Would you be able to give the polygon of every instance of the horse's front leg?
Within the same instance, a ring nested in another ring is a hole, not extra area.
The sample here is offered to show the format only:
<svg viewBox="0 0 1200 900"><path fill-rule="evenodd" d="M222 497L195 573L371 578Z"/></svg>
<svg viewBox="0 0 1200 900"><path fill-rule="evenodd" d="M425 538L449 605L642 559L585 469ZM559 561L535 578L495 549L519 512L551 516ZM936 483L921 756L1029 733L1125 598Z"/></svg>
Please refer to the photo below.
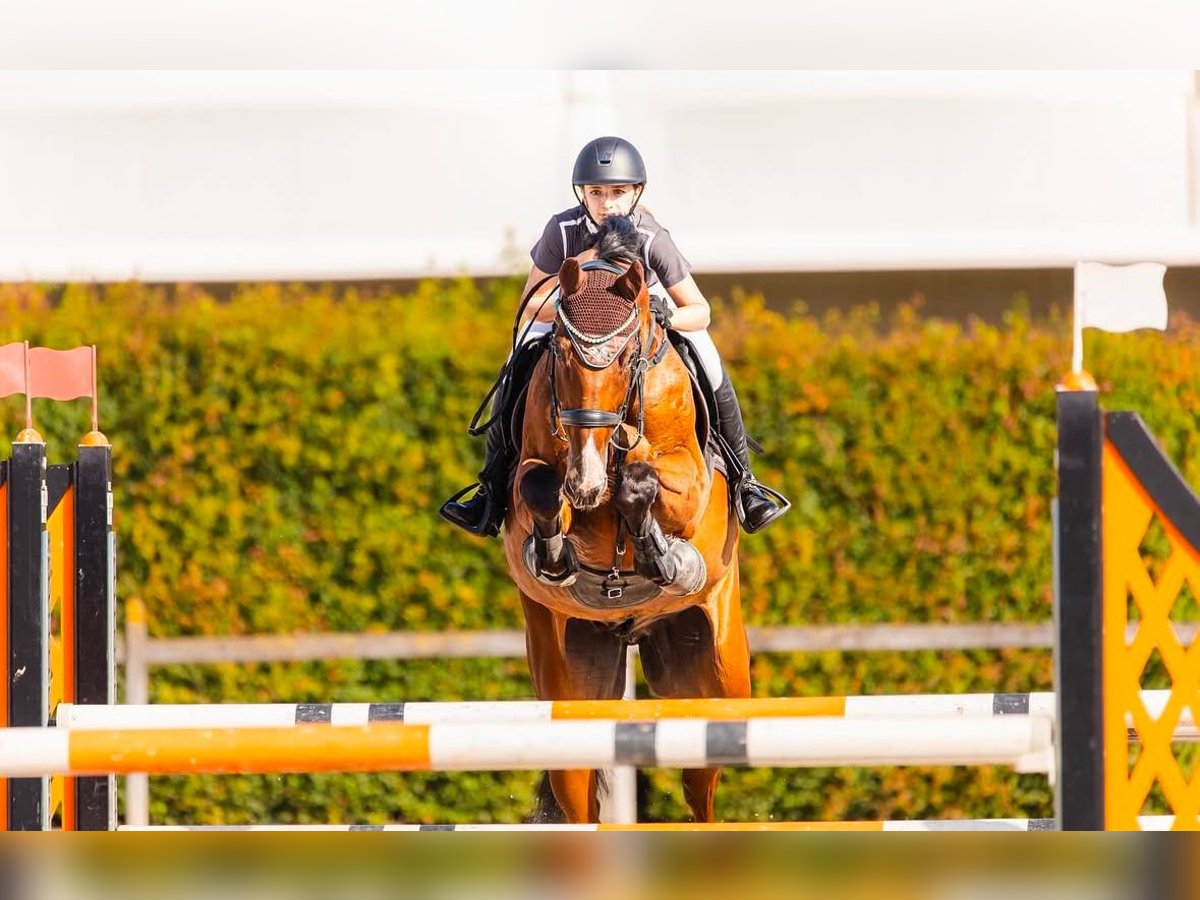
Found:
<svg viewBox="0 0 1200 900"><path fill-rule="evenodd" d="M540 582L549 586L564 587L573 583L579 571L574 551L563 534L561 513L563 505L563 482L554 468L543 462L528 463L520 477L518 490L533 519L533 533L525 540L523 556L527 570Z"/></svg>
<svg viewBox="0 0 1200 900"><path fill-rule="evenodd" d="M614 502L625 523L634 550L636 571L661 586L664 592L676 596L684 596L697 592L705 585L707 574L703 557L688 541L665 535L660 524L652 514L652 508L660 490L660 481L655 468L648 462L639 461L627 464L622 472L620 484L614 496Z"/></svg>

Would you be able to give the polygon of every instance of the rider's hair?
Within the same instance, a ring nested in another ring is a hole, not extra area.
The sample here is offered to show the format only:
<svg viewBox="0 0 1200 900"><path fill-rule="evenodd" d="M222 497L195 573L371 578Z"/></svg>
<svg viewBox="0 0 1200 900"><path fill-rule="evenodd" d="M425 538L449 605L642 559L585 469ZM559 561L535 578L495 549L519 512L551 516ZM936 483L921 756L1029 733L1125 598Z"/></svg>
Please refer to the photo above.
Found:
<svg viewBox="0 0 1200 900"><path fill-rule="evenodd" d="M628 216L609 216L593 236L592 246L596 249L598 258L610 261L620 261L630 263L639 259L643 237Z"/></svg>

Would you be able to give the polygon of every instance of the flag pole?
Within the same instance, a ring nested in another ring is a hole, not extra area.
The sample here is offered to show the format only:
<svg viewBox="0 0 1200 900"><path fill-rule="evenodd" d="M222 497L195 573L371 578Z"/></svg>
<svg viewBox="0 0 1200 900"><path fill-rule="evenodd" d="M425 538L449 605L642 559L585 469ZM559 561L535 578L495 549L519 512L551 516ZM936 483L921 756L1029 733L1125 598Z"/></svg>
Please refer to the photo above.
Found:
<svg viewBox="0 0 1200 900"><path fill-rule="evenodd" d="M1080 286L1081 282L1080 274L1081 262L1077 261L1074 266L1073 289L1073 316L1072 320L1073 334L1072 374L1079 375L1083 370L1083 345Z"/></svg>
<svg viewBox="0 0 1200 900"><path fill-rule="evenodd" d="M33 430L32 415L32 397L30 389L29 344L27 339L23 343L24 368L25 388L26 424L25 423L26 430Z"/></svg>
<svg viewBox="0 0 1200 900"><path fill-rule="evenodd" d="M92 399L92 425L91 429L94 433L99 431L98 424L98 400L97 377L97 352L96 345L91 345L92 355L92 371L91 375Z"/></svg>

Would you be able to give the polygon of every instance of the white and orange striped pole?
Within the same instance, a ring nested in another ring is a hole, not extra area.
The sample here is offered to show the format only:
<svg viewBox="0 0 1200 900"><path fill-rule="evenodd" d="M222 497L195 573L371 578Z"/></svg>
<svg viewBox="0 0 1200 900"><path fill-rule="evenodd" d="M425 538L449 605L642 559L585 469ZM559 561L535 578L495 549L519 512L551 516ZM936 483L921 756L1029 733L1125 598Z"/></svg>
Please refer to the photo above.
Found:
<svg viewBox="0 0 1200 900"><path fill-rule="evenodd" d="M862 720L841 718L753 718L740 721L665 719L650 723L607 720L426 725L383 723L355 726L307 725L268 728L87 730L12 728L0 731L0 776L204 773L270 773L331 771L502 770L602 768L618 765L683 768L731 765L772 766L962 765L1005 764L1023 771L1051 772L1053 755L1052 722L1045 716L1017 716L981 719L939 718Z"/></svg>
<svg viewBox="0 0 1200 900"><path fill-rule="evenodd" d="M576 824L458 824L436 825L408 824L364 825L331 824L277 825L220 825L120 826L120 831L229 832L334 832L357 831L404 832L589 832L930 832L997 831L1055 831L1055 820L1048 818L997 818L993 819L973 819L846 821L786 821L699 823ZM1173 829L1175 816L1140 816L1139 825L1143 831L1165 831Z"/></svg>
<svg viewBox="0 0 1200 900"><path fill-rule="evenodd" d="M1015 693L941 694L725 699L720 698L574 701L472 701L375 703L283 704L188 704L58 705L56 717L57 726L74 729L275 727L307 724L362 725L377 722L420 724L501 722L518 723L602 719L630 721L653 721L669 718L701 718L713 720L818 716L862 719L943 717L982 718L1026 715L1055 716L1055 695L1049 692ZM1152 718L1160 717L1171 694L1167 690L1141 691L1141 701ZM1184 740L1200 737L1190 709L1184 710L1175 738Z"/></svg>

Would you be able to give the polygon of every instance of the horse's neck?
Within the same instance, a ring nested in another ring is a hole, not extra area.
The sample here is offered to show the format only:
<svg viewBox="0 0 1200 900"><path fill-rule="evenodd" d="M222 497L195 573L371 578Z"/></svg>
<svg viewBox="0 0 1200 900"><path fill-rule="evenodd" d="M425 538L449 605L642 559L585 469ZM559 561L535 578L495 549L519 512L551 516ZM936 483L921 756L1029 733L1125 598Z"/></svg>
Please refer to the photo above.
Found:
<svg viewBox="0 0 1200 900"><path fill-rule="evenodd" d="M678 353L671 346L661 362L647 371L645 389L646 421L646 437L653 443L672 437L695 437L695 410L690 377Z"/></svg>

